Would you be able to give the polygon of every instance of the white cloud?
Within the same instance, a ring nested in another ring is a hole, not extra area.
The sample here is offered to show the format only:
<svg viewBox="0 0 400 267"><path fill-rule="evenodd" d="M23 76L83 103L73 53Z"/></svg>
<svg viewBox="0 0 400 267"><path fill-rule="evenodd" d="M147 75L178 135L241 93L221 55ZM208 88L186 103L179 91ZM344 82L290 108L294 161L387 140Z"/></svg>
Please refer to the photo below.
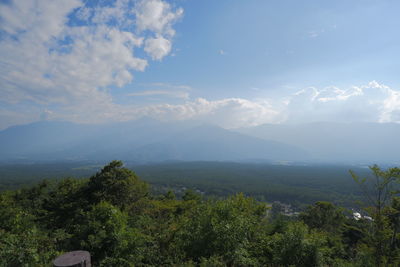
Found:
<svg viewBox="0 0 400 267"><path fill-rule="evenodd" d="M209 100L202 98L186 101L181 104L162 104L142 106L134 106L114 105L109 107L108 114L112 117L128 120L138 118L142 116L147 116L162 120L187 120L191 119L219 125L228 128L233 128L260 125L266 123L304 123L322 121L351 122L400 122L400 92L373 81L367 84L359 86L354 86L344 89L332 86L321 89L313 87L302 90L284 99L260 100L252 100L240 98L227 98L216 100ZM162 93L153 91L148 94Z"/></svg>
<svg viewBox="0 0 400 267"><path fill-rule="evenodd" d="M37 37L33 41L37 42L48 41L50 37L58 36L62 31L67 20L66 15L72 10L80 6L81 4L80 0L60 1L31 1L13 1L8 4L6 3L0 4L0 16L2 20L1 29L10 34L17 34L25 32L29 35L34 35Z"/></svg>
<svg viewBox="0 0 400 267"><path fill-rule="evenodd" d="M125 109L121 115L126 119L130 119L143 116L147 116L162 120L192 120L203 121L206 123L212 123L227 128L233 128L258 125L265 123L276 123L280 122L281 117L278 111L274 110L268 102L260 102L252 101L240 98L229 98L217 100L208 100L203 98L199 98L193 101L186 101L185 103L176 105L167 104L144 106L146 107L129 108Z"/></svg>
<svg viewBox="0 0 400 267"><path fill-rule="evenodd" d="M172 46L170 41L160 36L159 37L153 38L149 38L145 41L145 45L144 50L151 56L153 60L160 60L168 54L170 53L171 49Z"/></svg>
<svg viewBox="0 0 400 267"><path fill-rule="evenodd" d="M44 111L52 118L61 119L85 123L95 123L109 121L122 121L133 120L145 116L165 121L184 120L193 120L202 121L206 123L212 123L227 128L233 128L258 125L265 123L277 123L281 122L282 117L280 113L271 107L271 105L267 102L250 101L245 99L237 98L229 98L211 101L203 98L199 98L192 101L188 100L181 104L156 104L143 106L121 105L106 102L104 105L94 105L74 107L69 106L61 110L57 111L56 115L54 111L48 110ZM82 114L87 114L87 116L82 116Z"/></svg>
<svg viewBox="0 0 400 267"><path fill-rule="evenodd" d="M140 0L134 10L136 17L136 24L140 32L147 31L151 31L155 33L155 37L149 37L145 42L144 51L154 60L160 60L171 52L172 45L171 42L171 38L176 34L171 25L183 16L183 9L172 10L171 6L166 2L159 0Z"/></svg>
<svg viewBox="0 0 400 267"><path fill-rule="evenodd" d="M185 91L180 91L162 90L146 90L144 91L136 92L128 94L127 96L166 96L175 98L188 99L189 99L189 93Z"/></svg>
<svg viewBox="0 0 400 267"><path fill-rule="evenodd" d="M332 121L354 122L355 121L382 122L400 122L398 115L400 111L400 92L393 89L385 85L372 81L365 85L359 86L353 86L347 89L341 89L333 86L320 89L312 87L302 90L296 93L288 99L286 113L287 121L292 122Z"/></svg>
<svg viewBox="0 0 400 267"><path fill-rule="evenodd" d="M175 11L172 10L170 5L164 1L158 0L141 0L136 7L134 11L136 15L136 22L139 31L149 30L161 35L174 36L175 32L172 27L172 24L178 20L183 14L183 10L184 9L180 8Z"/></svg>
<svg viewBox="0 0 400 267"><path fill-rule="evenodd" d="M141 84L141 86L146 88L148 89L136 92L126 94L126 96L164 96L172 98L176 98L180 99L189 100L190 98L190 93L193 89L193 88L187 85L179 85L167 83L156 82L154 83L149 83Z"/></svg>
<svg viewBox="0 0 400 267"><path fill-rule="evenodd" d="M212 101L201 98L187 106L196 111L193 116L196 119L216 124L226 128L234 128L252 126L268 123L280 123L282 118L279 112L273 108L269 102L265 101L255 101L239 98L229 98Z"/></svg>
<svg viewBox="0 0 400 267"><path fill-rule="evenodd" d="M80 0L31 0L19 1L15 0L10 3L0 3L1 30L0 47L0 127L18 123L24 123L42 118L63 119L80 122L103 122L109 120L127 120L145 116L166 120L183 120L192 119L213 123L230 128L256 125L265 123L327 121L355 121L400 122L400 92L380 83L373 81L365 85L340 88L333 86L325 88L307 88L283 99L274 99L270 101L235 98L227 98L216 100L209 100L202 98L191 100L189 94L190 88L186 86L178 86L158 83L144 91L131 94L138 96L160 95L173 97L183 102L175 105L166 103L143 106L122 105L114 102L109 91L111 87L117 86L121 87L133 81L134 71L144 71L149 62L145 59L139 58L136 52L141 49L155 60L160 60L171 52L172 38L175 33L172 26L183 14L183 9L174 9L166 2L159 0L139 1L133 8L128 0L119 0L108 6L88 7ZM78 24L71 23L70 18L75 16Z"/></svg>
<svg viewBox="0 0 400 267"><path fill-rule="evenodd" d="M114 4L111 6L94 7L93 10L91 20L94 23L105 23L109 22L113 20L120 25L124 24L128 20L126 17L126 13L128 12L129 6L129 1L125 0L116 0ZM81 18L86 19L90 18L90 13L91 12L86 11L82 11ZM84 13L88 12L89 14Z"/></svg>
<svg viewBox="0 0 400 267"><path fill-rule="evenodd" d="M104 101L96 100L96 104L90 105L66 106L57 110L46 109L38 111L50 118L62 119L80 122L92 123L110 121L120 121L131 120L146 116L165 121L178 120L195 120L218 125L227 128L233 128L260 125L266 123L302 123L322 121L350 122L359 121L382 122L400 122L400 92L374 81L365 85L348 87L348 89L341 89L334 86L320 89L313 87L302 90L284 99L262 100L252 100L240 98L227 98L216 100L201 98L190 100L189 95L190 87L183 85L175 85L160 83L149 84L150 90L132 93L131 96L146 96L157 95L173 97L184 100L181 104L151 104L142 106L117 104L110 101ZM11 113L1 116L2 111L0 109L0 118L7 122L7 116L16 116L21 113ZM25 122L22 116L20 118L21 122ZM31 109L31 113L38 112Z"/></svg>
<svg viewBox="0 0 400 267"><path fill-rule="evenodd" d="M136 6L130 5L131 1L125 0L117 0L108 5L88 7L81 0L43 0L39 1L31 0L19 1L15 0L8 3L0 3L1 36L0 45L0 101L4 103L24 105L26 109L38 110L37 105L52 105L59 110L79 110L81 106L115 106L108 88L115 86L121 87L133 81L133 71L144 71L148 63L147 60L137 57L135 51L142 48L154 59L159 60L171 52L173 31L172 25L183 13L182 9L173 10L170 5L163 1L139 1ZM59 115L61 112L54 112L54 116Z"/></svg>

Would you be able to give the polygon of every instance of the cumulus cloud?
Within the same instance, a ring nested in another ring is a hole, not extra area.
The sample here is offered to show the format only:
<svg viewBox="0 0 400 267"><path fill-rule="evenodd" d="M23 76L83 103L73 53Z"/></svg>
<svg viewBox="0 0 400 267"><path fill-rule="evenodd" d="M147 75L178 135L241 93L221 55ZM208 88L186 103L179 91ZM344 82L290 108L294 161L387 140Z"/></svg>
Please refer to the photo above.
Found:
<svg viewBox="0 0 400 267"><path fill-rule="evenodd" d="M312 87L301 90L285 99L259 100L252 100L240 98L226 98L215 100L209 100L204 98L190 99L189 93L191 88L187 86L156 83L150 85L152 89L131 93L130 96L148 96L157 95L173 97L183 100L181 104L149 104L141 106L124 105L105 100L101 105L66 106L56 111L48 109L40 112L48 118L53 118L90 123L104 122L110 120L118 120L123 121L136 119L145 116L165 121L182 120L193 120L211 123L227 128L254 126L266 123L304 123L321 121L352 122L358 121L379 122L400 122L400 92L374 81L364 85L351 87L344 89L336 87L318 88ZM9 116L23 113L9 113Z"/></svg>
<svg viewBox="0 0 400 267"><path fill-rule="evenodd" d="M1 100L15 103L24 100L34 101L40 103L77 101L100 98L104 100L109 100L109 96L103 89L113 85L122 86L132 81L133 77L132 71L143 71L148 64L147 60L135 56L134 50L141 46L146 36L139 36L131 31L124 30L123 26L109 22L114 20L123 24L130 21L126 10L128 1L117 1L111 6L88 8L81 2L76 0L53 1L47 0L37 1L17 1L0 5L1 26L3 31L0 43L1 62L0 69L0 82L3 86L1 93ZM171 49L171 41L160 37L147 39L145 50L149 52L151 57L158 60L167 55ZM68 26L69 18L75 11L77 18L88 20L87 24L79 26ZM164 15L168 17L170 9L168 5L168 10L158 14L158 21ZM164 27L171 27L171 19L166 19ZM139 15L141 3L138 8L130 12ZM145 14L140 14L143 20Z"/></svg>
<svg viewBox="0 0 400 267"><path fill-rule="evenodd" d="M146 40L144 50L151 56L153 60L160 60L168 54L170 53L171 49L171 42L163 37L160 36L156 38L149 38Z"/></svg>
<svg viewBox="0 0 400 267"><path fill-rule="evenodd" d="M185 107L192 111L192 118L219 125L226 128L233 128L254 126L266 123L279 123L282 119L281 115L268 101L255 101L239 98L228 98L219 100L211 101L201 98Z"/></svg>
<svg viewBox="0 0 400 267"><path fill-rule="evenodd" d="M184 9L180 8L175 11L172 10L170 5L164 1L158 0L141 0L137 6L134 11L136 15L136 23L138 27L139 31L143 31L147 30L152 31L160 35L174 36L175 32L172 27L172 24L178 20L183 14L183 10Z"/></svg>
<svg viewBox="0 0 400 267"><path fill-rule="evenodd" d="M320 89L314 87L310 87L297 92L288 99L287 103L286 114L288 122L336 121L349 122L361 121L370 122L400 122L398 115L400 110L400 92L378 82L373 81L361 86L353 86L346 89L342 89L333 86Z"/></svg>
<svg viewBox="0 0 400 267"><path fill-rule="evenodd" d="M259 125L265 123L278 123L282 118L279 112L274 109L267 101L252 101L240 98L228 98L217 100L208 100L203 98L199 98L193 101L187 101L181 104L173 105L169 104L151 105L143 107L132 108L128 108L124 110L120 109L120 116L129 119L145 116L152 117L157 119L166 121L171 120L192 120L201 121L218 125L227 128L234 128Z"/></svg>
<svg viewBox="0 0 400 267"><path fill-rule="evenodd" d="M75 108L81 105L113 106L113 101L108 89L113 86L121 87L131 82L135 71L144 71L148 63L147 59L136 56L136 50L143 49L152 59L160 60L171 52L173 32L172 26L183 13L182 9L174 9L167 3L160 0L143 1L118 0L105 3L100 1L96 6L89 5L87 1L75 0L36 0L17 1L0 2L0 85L0 102L24 105L35 108L31 105L60 105L56 108L61 110L70 106Z"/></svg>
<svg viewBox="0 0 400 267"><path fill-rule="evenodd" d="M226 98L215 100L210 100L203 98L198 98L194 100L187 99L182 104L157 104L142 106L133 106L113 104L101 107L82 107L92 111L84 111L89 114L101 114L100 118L117 118L121 120L129 120L147 116L162 120L195 120L218 125L227 128L254 126L266 123L305 123L323 121L348 122L400 122L400 92L382 84L373 81L364 85L358 86L352 86L346 89L342 89L334 86L319 89L314 87L304 89L283 99L257 100L252 100L240 98ZM163 94L163 90L151 90L135 93L135 95ZM80 114L80 110L69 110L68 114ZM89 120L94 121L100 117L94 117ZM172 86L164 84L158 84L162 86Z"/></svg>
<svg viewBox="0 0 400 267"><path fill-rule="evenodd" d="M235 128L249 126L253 126L265 123L280 123L283 116L266 101L258 102L248 100L240 98L229 98L217 100L208 100L203 98L199 98L194 100L187 100L180 104L156 104L141 106L121 105L113 103L101 106L97 105L90 106L66 107L56 115L53 111L48 110L52 118L56 117L60 119L85 123L94 123L103 122L109 120L116 120L123 121L134 120L143 117L151 117L162 121L191 120L201 121L205 123L210 123L227 128ZM80 114L88 114L84 118Z"/></svg>
<svg viewBox="0 0 400 267"><path fill-rule="evenodd" d="M119 25L123 25L130 22L128 17L126 16L129 9L129 1L125 0L116 0L114 5L108 6L98 6L91 8L83 8L80 12L80 18L83 20L87 20L91 19L91 22L96 23L102 24L103 23L107 23L113 21Z"/></svg>
<svg viewBox="0 0 400 267"><path fill-rule="evenodd" d="M144 49L146 53L148 53L153 60L160 60L170 53L172 47L171 38L176 34L171 25L183 16L183 9L180 8L174 11L173 11L169 3L159 0L143 0L139 1L134 11L136 16L136 24L140 32L147 31L151 31L154 33L154 37L150 37L146 39Z"/></svg>

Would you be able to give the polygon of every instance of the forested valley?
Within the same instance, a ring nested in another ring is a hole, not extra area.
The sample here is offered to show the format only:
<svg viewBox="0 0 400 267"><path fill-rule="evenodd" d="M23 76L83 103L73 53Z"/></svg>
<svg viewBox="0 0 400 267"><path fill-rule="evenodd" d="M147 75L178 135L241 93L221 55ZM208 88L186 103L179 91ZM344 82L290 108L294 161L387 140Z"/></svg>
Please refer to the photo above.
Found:
<svg viewBox="0 0 400 267"><path fill-rule="evenodd" d="M311 187L308 197L294 197L299 189L289 175L286 181L273 184L252 178L250 169L223 162L225 169L229 166L232 172L239 173L234 182L236 187L227 185L227 180L221 179L230 173L219 174L214 163L214 176L206 171L192 171L202 163L192 163L181 168L189 169L193 176L179 179L167 171L173 169L169 164L146 169L142 166L138 170L152 185L142 179L120 161L111 161L89 178L65 178L55 170L60 179L25 180L22 185L12 185L3 180L0 196L0 266L51 266L52 260L65 252L80 249L90 251L93 266L400 266L400 199L399 195L400 169L371 166L368 172L352 172L345 178L355 187L341 189L325 197L326 192L334 192L335 188L318 187L318 182L304 178L301 185ZM294 205L301 212L296 216L289 216L279 210L273 199L286 196L280 200ZM344 201L335 201L335 196L344 195L354 191L354 198L349 198ZM150 169L167 175L163 183ZM12 169L2 168L2 176L13 175ZM267 196L277 188L281 188L281 195ZM355 216L351 205L360 207L359 216ZM200 183L196 177L215 177L214 182L211 178ZM86 176L87 169L76 169L81 176ZM239 179L247 171L251 180ZM263 166L252 171L260 175ZM295 167L292 171L297 173L302 167ZM241 187L246 192L238 193ZM222 193L219 188L227 188ZM330 184L325 180L321 184ZM276 166L275 172L281 170ZM217 186L223 182L225 186Z"/></svg>

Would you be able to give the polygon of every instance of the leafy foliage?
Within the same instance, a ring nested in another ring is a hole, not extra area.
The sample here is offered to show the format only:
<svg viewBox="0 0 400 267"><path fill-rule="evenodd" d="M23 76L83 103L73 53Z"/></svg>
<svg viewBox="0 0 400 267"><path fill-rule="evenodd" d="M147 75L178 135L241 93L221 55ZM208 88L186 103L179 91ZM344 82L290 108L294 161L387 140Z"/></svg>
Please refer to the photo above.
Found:
<svg viewBox="0 0 400 267"><path fill-rule="evenodd" d="M0 266L46 266L58 255L71 250L82 249L90 251L95 266L398 266L400 262L400 198L394 187L399 179L398 169L394 168L384 171L375 166L371 168L375 184L352 175L358 183L370 186L373 194L369 196L371 205L365 209L364 215L369 215L371 219L354 220L348 211L327 201L319 201L309 206L296 218L272 215L267 204L238 193L225 198L205 198L197 192L189 190L176 194L172 190L156 195L149 194L149 187L119 161L112 161L89 179L77 179L69 178L51 181L45 180L32 187L2 192L0 196Z"/></svg>
<svg viewBox="0 0 400 267"><path fill-rule="evenodd" d="M362 189L369 205L365 210L373 219L368 234L368 243L370 244L375 261L375 266L386 266L389 264L400 264L399 257L398 236L400 215L398 212L399 206L398 202L399 196L399 191L394 191L393 184L400 179L400 168L389 168L386 172L376 165L370 167L373 176L360 178L351 170L351 174L354 180Z"/></svg>

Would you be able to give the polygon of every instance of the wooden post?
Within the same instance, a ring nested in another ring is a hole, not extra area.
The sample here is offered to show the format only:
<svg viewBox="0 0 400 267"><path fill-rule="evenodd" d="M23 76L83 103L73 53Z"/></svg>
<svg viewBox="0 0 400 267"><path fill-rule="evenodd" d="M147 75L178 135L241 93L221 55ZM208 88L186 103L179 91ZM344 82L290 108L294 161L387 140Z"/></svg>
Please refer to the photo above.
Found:
<svg viewBox="0 0 400 267"><path fill-rule="evenodd" d="M56 258L53 262L53 266L56 267L91 267L91 260L90 253L87 251L73 251L66 253Z"/></svg>

